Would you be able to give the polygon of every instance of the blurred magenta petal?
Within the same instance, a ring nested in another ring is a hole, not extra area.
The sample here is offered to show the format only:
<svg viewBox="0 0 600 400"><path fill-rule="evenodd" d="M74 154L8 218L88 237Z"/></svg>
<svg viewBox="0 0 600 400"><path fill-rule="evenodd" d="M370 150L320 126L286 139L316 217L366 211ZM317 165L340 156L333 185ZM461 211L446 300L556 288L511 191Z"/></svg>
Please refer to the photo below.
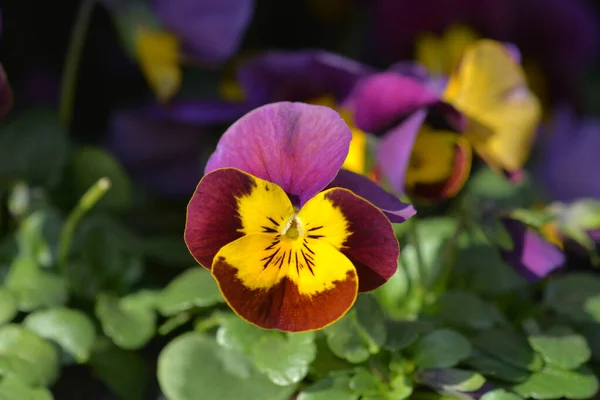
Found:
<svg viewBox="0 0 600 400"><path fill-rule="evenodd" d="M329 185L329 187L339 187L349 189L357 195L369 201L374 205L383 211L390 221L394 223L401 223L405 221L416 214L416 211L412 205L401 202L396 196L386 191L377 184L365 176L347 170L341 169L335 179Z"/></svg>
<svg viewBox="0 0 600 400"><path fill-rule="evenodd" d="M352 135L350 130L338 113L327 107L300 103L280 102L266 105L255 109L238 120L223 134L205 169L205 174L219 168L232 167L277 184L296 201L301 205L311 198L334 179L341 167L347 155Z"/></svg>
<svg viewBox="0 0 600 400"><path fill-rule="evenodd" d="M547 276L555 270L563 266L566 260L564 253L558 248L544 239L538 234L524 224L518 221L510 219L503 219L504 225L510 234L514 244L514 249L511 251L503 251L503 259L517 269L526 279L532 282L539 280Z"/></svg>
<svg viewBox="0 0 600 400"><path fill-rule="evenodd" d="M162 120L153 115L152 108L145 109L123 110L115 112L110 121L107 147L121 162L134 179L148 189L165 196L186 196L193 192L202 174L202 155L207 139L202 129L189 125Z"/></svg>
<svg viewBox="0 0 600 400"><path fill-rule="evenodd" d="M4 69L0 63L0 118L3 118L11 109L13 105L13 94L12 89L9 83Z"/></svg>
<svg viewBox="0 0 600 400"><path fill-rule="evenodd" d="M272 51L256 57L244 63L238 68L237 75L238 81L245 91L248 98L253 104L261 105L269 102L280 101L306 101L320 96L329 95L334 97L339 101L345 98L359 78L374 72L374 70L355 61L329 52L317 50L304 50L302 51Z"/></svg>
<svg viewBox="0 0 600 400"><path fill-rule="evenodd" d="M377 164L392 190L397 193L405 193L406 172L416 138L427 114L426 110L420 110L414 113L399 125L388 131L378 144L377 155Z"/></svg>
<svg viewBox="0 0 600 400"><path fill-rule="evenodd" d="M156 109L156 115L165 119L187 124L204 126L218 124L228 124L242 116L253 108L249 103L234 103L216 100L183 100L181 101L174 101L162 107Z"/></svg>
<svg viewBox="0 0 600 400"><path fill-rule="evenodd" d="M546 127L540 140L540 158L536 170L536 175L548 193L552 200L566 202L586 197L600 199L600 180L597 175L600 170L600 119L585 118L580 120L570 108L562 107L555 112L553 120Z"/></svg>
<svg viewBox="0 0 600 400"><path fill-rule="evenodd" d="M185 46L189 48L200 60L212 63L218 63L224 61L234 54L252 17L254 6L254 0L154 0L156 12L170 30L180 38Z"/></svg>
<svg viewBox="0 0 600 400"><path fill-rule="evenodd" d="M356 126L365 131L372 132L389 127L401 118L422 108L430 106L440 101L439 96L428 88L422 83L413 78L390 72L385 72L370 76L358 82L355 88L349 97L347 104L354 113Z"/></svg>

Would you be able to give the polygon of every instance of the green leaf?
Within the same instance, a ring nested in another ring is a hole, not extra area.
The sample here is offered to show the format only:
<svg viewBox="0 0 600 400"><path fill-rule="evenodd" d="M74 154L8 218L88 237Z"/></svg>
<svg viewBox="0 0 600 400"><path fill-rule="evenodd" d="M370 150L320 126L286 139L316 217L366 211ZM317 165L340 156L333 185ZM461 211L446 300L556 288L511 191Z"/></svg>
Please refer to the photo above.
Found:
<svg viewBox="0 0 600 400"><path fill-rule="evenodd" d="M600 322L600 294L595 296L588 298L584 305L584 309L596 322Z"/></svg>
<svg viewBox="0 0 600 400"><path fill-rule="evenodd" d="M529 371L514 366L478 350L474 350L472 356L467 360L467 364L474 369L487 376L509 382L518 383L526 380L530 373Z"/></svg>
<svg viewBox="0 0 600 400"><path fill-rule="evenodd" d="M501 249L507 251L512 251L514 247L514 243L512 237L505 226L502 221L494 216L481 221L481 227L484 233L491 243L495 244L497 246Z"/></svg>
<svg viewBox="0 0 600 400"><path fill-rule="evenodd" d="M0 327L0 355L7 356L15 356L29 363L29 368L26 372L27 376L19 376L20 380L24 382L30 382L35 385L50 386L55 380L59 372L59 365L58 352L52 344L19 325L14 324L10 324Z"/></svg>
<svg viewBox="0 0 600 400"><path fill-rule="evenodd" d="M33 185L54 185L60 177L66 160L68 142L67 136L59 122L56 112L47 109L35 108L20 113L7 120L0 128L0 182L20 180Z"/></svg>
<svg viewBox="0 0 600 400"><path fill-rule="evenodd" d="M137 400L142 400L146 398L149 379L149 369L145 360L137 353L130 351L124 350L116 346L107 338L101 337L96 343L92 352L89 363L95 373L120 399Z"/></svg>
<svg viewBox="0 0 600 400"><path fill-rule="evenodd" d="M151 260L167 266L186 267L190 265L194 265L195 261L191 255L181 235L174 236L164 235L159 236L144 236L138 243L140 249L144 256Z"/></svg>
<svg viewBox="0 0 600 400"><path fill-rule="evenodd" d="M521 397L513 393L507 391L503 389L496 389L485 394L479 399L482 400L523 400Z"/></svg>
<svg viewBox="0 0 600 400"><path fill-rule="evenodd" d="M26 327L41 337L55 342L61 346L61 348L71 355L80 363L85 363L89 358L96 335L93 323L89 317L81 311L65 308L54 308L35 312L27 316L23 323Z"/></svg>
<svg viewBox="0 0 600 400"><path fill-rule="evenodd" d="M350 388L350 376L347 374L335 374L335 375L322 379L306 388L298 395L297 400L358 400L361 396Z"/></svg>
<svg viewBox="0 0 600 400"><path fill-rule="evenodd" d="M371 353L369 343L365 340L364 335L357 323L354 311L350 312L333 324L324 329L326 335L328 346L335 355L352 363L360 363L365 361L370 357Z"/></svg>
<svg viewBox="0 0 600 400"><path fill-rule="evenodd" d="M18 311L18 305L16 299L10 291L5 288L0 287L0 325L4 324L11 321L16 315Z"/></svg>
<svg viewBox="0 0 600 400"><path fill-rule="evenodd" d="M358 298L354 306L357 321L359 325L363 330L370 341L372 347L377 347L377 349L383 346L386 340L386 333L385 316L376 298L369 294L361 294Z"/></svg>
<svg viewBox="0 0 600 400"><path fill-rule="evenodd" d="M165 316L170 316L190 309L194 307L207 307L218 303L223 302L223 298L213 277L210 272L200 267L194 267L185 271L168 284L162 291L157 304L159 312Z"/></svg>
<svg viewBox="0 0 600 400"><path fill-rule="evenodd" d="M184 312L173 316L167 319L163 324L158 327L158 333L163 336L169 334L174 330L189 322L192 316L188 312Z"/></svg>
<svg viewBox="0 0 600 400"><path fill-rule="evenodd" d="M521 222L529 226L539 229L547 223L552 221L555 217L548 211L543 209L539 210L519 208L511 211L509 215L510 218Z"/></svg>
<svg viewBox="0 0 600 400"><path fill-rule="evenodd" d="M386 341L384 345L385 348L392 351L397 351L407 347L416 341L422 328L418 322L408 321L390 321L386 321L386 326L387 332Z"/></svg>
<svg viewBox="0 0 600 400"><path fill-rule="evenodd" d="M345 370L352 368L352 365L346 361L336 356L329 348L327 342L325 335L320 332L316 335L315 342L317 350L315 359L309 366L309 376L315 380L318 379L324 378L335 372Z"/></svg>
<svg viewBox="0 0 600 400"><path fill-rule="evenodd" d="M589 399L599 390L598 379L591 372L586 369L582 369L574 371L569 371L547 367L542 371L534 373L524 382L514 386L513 390L520 395L526 398L541 399L558 399L564 397L571 399Z"/></svg>
<svg viewBox="0 0 600 400"><path fill-rule="evenodd" d="M448 217L433 218L420 220L417 226L418 234L420 241L419 246L421 253L421 257L424 265L420 266L417 254L417 247L411 242L406 245L400 255L400 262L407 270L411 282L413 282L419 277L421 277L425 286L431 285L435 279L441 267L443 260L443 254L446 242L455 233L457 223L456 219Z"/></svg>
<svg viewBox="0 0 600 400"><path fill-rule="evenodd" d="M593 360L597 363L600 363L600 324L587 324L581 327L581 332L586 338L589 346L591 350Z"/></svg>
<svg viewBox="0 0 600 400"><path fill-rule="evenodd" d="M575 201L567 206L564 211L564 215L562 215L561 220L567 221L567 225L585 231L591 231L600 228L600 201L595 199L588 198Z"/></svg>
<svg viewBox="0 0 600 400"><path fill-rule="evenodd" d="M47 220L50 220L52 215L50 211L44 210L37 210L28 216L21 222L16 235L19 248L19 255L29 257L35 260L37 264L46 267L51 265L53 256L52 255L49 244L44 235L44 230ZM58 217L54 215L55 222ZM57 237L60 232L55 232Z"/></svg>
<svg viewBox="0 0 600 400"><path fill-rule="evenodd" d="M24 384L30 386L34 386L39 385L39 378L30 372L36 368L31 361L21 358L17 355L0 354L0 377L11 377L17 379Z"/></svg>
<svg viewBox="0 0 600 400"><path fill-rule="evenodd" d="M491 306L483 302L479 297L467 292L457 292L448 292L439 298L437 306L438 308L437 315L446 321L464 328L470 328L479 330L492 328L498 321L495 313L491 312Z"/></svg>
<svg viewBox="0 0 600 400"><path fill-rule="evenodd" d="M216 338L217 343L227 349L242 353L249 354L251 351L252 347L262 336L266 334L266 331L248 323L237 316L232 314L219 314L218 317L222 325L217 329Z"/></svg>
<svg viewBox="0 0 600 400"><path fill-rule="evenodd" d="M451 367L468 358L472 350L470 343L464 336L450 329L438 329L423 336L416 344L413 349L415 363L420 369L443 368Z"/></svg>
<svg viewBox="0 0 600 400"><path fill-rule="evenodd" d="M258 370L266 374L273 383L282 386L286 386L301 381L307 374L309 364L315 359L316 353L316 347L314 341L314 332L287 334L287 335L277 332L268 332L259 339L252 347L252 354L254 362Z"/></svg>
<svg viewBox="0 0 600 400"><path fill-rule="evenodd" d="M156 316L153 310L128 301L126 298L118 299L109 295L103 294L98 297L96 304L96 314L100 321L104 333L113 340L115 344L126 349L137 349L142 347L153 337L155 330Z"/></svg>
<svg viewBox="0 0 600 400"><path fill-rule="evenodd" d="M588 360L591 355L591 351L584 337L571 331L555 330L540 334L532 335L527 338L532 348L539 353L547 364L560 368L567 369L576 369Z"/></svg>
<svg viewBox="0 0 600 400"><path fill-rule="evenodd" d="M405 300L409 293L409 278L408 273L401 264L399 266L394 274L386 283L372 292L388 315L393 318L403 318L407 313Z"/></svg>
<svg viewBox="0 0 600 400"><path fill-rule="evenodd" d="M531 371L538 371L543 367L543 362L540 356L532 350L525 339L513 332L501 329L495 329L487 331L481 333L473 339L473 343L479 350L515 367Z"/></svg>
<svg viewBox="0 0 600 400"><path fill-rule="evenodd" d="M600 277L596 274L581 272L573 272L552 279L547 285L544 295L544 300L547 305L555 311L572 320L578 322L597 322L594 317L587 309L590 300L593 313L594 297L600 293Z"/></svg>
<svg viewBox="0 0 600 400"><path fill-rule="evenodd" d="M466 370L450 368L452 369L433 369L422 371L418 374L418 379L425 384L435 389L454 390L464 392L471 392L479 389L485 384L485 378L477 372Z"/></svg>
<svg viewBox="0 0 600 400"><path fill-rule="evenodd" d="M502 174L494 171L488 167L484 167L473 173L466 185L463 191L470 201L476 203L473 207L483 203L491 203L499 207L510 209L527 206L531 197L531 178L527 175L522 181L517 184L510 181ZM481 209L484 207L478 207L477 209Z"/></svg>
<svg viewBox="0 0 600 400"><path fill-rule="evenodd" d="M53 400L53 396L47 389L41 388L31 388L24 384L16 378L6 377L0 380L0 400Z"/></svg>
<svg viewBox="0 0 600 400"><path fill-rule="evenodd" d="M404 374L393 376L390 380L390 386L391 390L388 394L388 398L391 400L402 400L408 398L412 395L413 391L413 380Z"/></svg>
<svg viewBox="0 0 600 400"><path fill-rule="evenodd" d="M103 177L109 178L111 182L111 188L96 205L95 208L116 211L125 211L131 207L133 200L133 190L132 185L128 176L117 159L99 147L94 147L90 146L78 149L72 157L68 170L68 178L76 199L78 199L96 182Z"/></svg>
<svg viewBox="0 0 600 400"><path fill-rule="evenodd" d="M365 368L358 368L353 376L350 380L349 385L352 390L356 393L362 396L379 396L383 395L383 387L382 382L378 379L370 372Z"/></svg>
<svg viewBox="0 0 600 400"><path fill-rule="evenodd" d="M68 297L67 282L63 277L47 271L40 270L35 260L30 257L23 256L19 256L15 258L5 279L5 287L12 292L17 299L19 310L24 311L30 311L45 307L50 307L62 305L66 302Z"/></svg>
<svg viewBox="0 0 600 400"><path fill-rule="evenodd" d="M210 337L200 333L192 332L180 336L169 343L160 354L158 361L158 378L161 389L169 400L223 399L264 400L287 400L296 388L292 385L284 387L273 384L266 376L262 375L253 369L249 369L249 376L244 378L232 373L224 364L224 359L237 359L243 363L243 356L238 356L221 347Z"/></svg>

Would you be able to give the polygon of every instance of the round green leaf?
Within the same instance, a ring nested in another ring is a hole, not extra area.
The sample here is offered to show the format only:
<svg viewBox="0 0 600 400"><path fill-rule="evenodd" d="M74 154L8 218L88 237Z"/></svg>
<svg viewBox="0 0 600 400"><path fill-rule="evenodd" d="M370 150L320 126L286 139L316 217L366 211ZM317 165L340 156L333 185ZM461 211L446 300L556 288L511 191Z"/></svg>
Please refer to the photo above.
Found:
<svg viewBox="0 0 600 400"><path fill-rule="evenodd" d="M247 354L250 353L252 346L267 332L243 320L236 315L230 314L221 314L217 317L221 320L221 325L217 331L216 336L217 343L227 349Z"/></svg>
<svg viewBox="0 0 600 400"><path fill-rule="evenodd" d="M355 373L350 380L349 385L352 390L356 393L366 397L373 396L379 396L383 395L383 386L381 381L374 376L371 372L364 368L358 368Z"/></svg>
<svg viewBox="0 0 600 400"><path fill-rule="evenodd" d="M52 394L47 390L43 388L33 388L29 387L17 379L13 378L3 378L0 382L0 400L53 400Z"/></svg>
<svg viewBox="0 0 600 400"><path fill-rule="evenodd" d="M263 336L252 346L252 355L256 366L258 370L266 374L273 383L282 386L286 386L301 381L307 374L309 364L315 359L316 353L316 347L314 341L314 333L312 332L289 334L285 335L278 332L269 332Z"/></svg>
<svg viewBox="0 0 600 400"><path fill-rule="evenodd" d="M363 334L360 329L356 321L353 310L342 318L324 330L327 337L327 343L332 352L337 356L346 360L352 363L360 363L366 361L371 355L369 343L363 338Z"/></svg>
<svg viewBox="0 0 600 400"><path fill-rule="evenodd" d="M433 369L422 371L418 374L418 379L425 384L435 389L454 390L464 392L470 392L475 391L481 388L485 382L485 378L477 372L465 370L449 368L450 369Z"/></svg>
<svg viewBox="0 0 600 400"><path fill-rule="evenodd" d="M17 299L19 310L24 311L31 311L40 308L57 306L66 303L68 296L67 282L63 277L47 271L40 270L34 258L23 256L18 256L14 260L5 279L6 288L12 292Z"/></svg>
<svg viewBox="0 0 600 400"><path fill-rule="evenodd" d="M418 341L414 347L414 361L421 369L442 368L452 367L471 355L472 348L468 340L460 334L450 329L439 329L425 335Z"/></svg>
<svg viewBox="0 0 600 400"><path fill-rule="evenodd" d="M478 297L470 293L464 292L447 292L438 300L438 310L437 314L443 319L453 324L463 327L475 329L488 329L494 326L498 321L495 313L491 312L491 306L485 303Z"/></svg>
<svg viewBox="0 0 600 400"><path fill-rule="evenodd" d="M200 333L191 332L180 336L169 343L160 354L158 361L158 378L161 389L169 400L224 399L263 400L287 400L295 390L294 386L283 387L274 384L265 376L250 368L247 377L243 378L236 374L232 374L224 364L224 358L237 358L239 362L244 362L242 356L238 356L218 346L212 338Z"/></svg>
<svg viewBox="0 0 600 400"><path fill-rule="evenodd" d="M156 316L153 310L131 302L128 303L126 299L118 299L109 295L99 295L96 305L96 314L100 321L104 333L108 336L119 346L126 349L136 349L142 347L153 337L155 330Z"/></svg>
<svg viewBox="0 0 600 400"><path fill-rule="evenodd" d="M495 329L487 331L481 333L473 339L473 343L480 351L517 368L533 371L539 371L543 366L543 361L539 355L533 351L525 339L513 332L501 329Z"/></svg>
<svg viewBox="0 0 600 400"><path fill-rule="evenodd" d="M523 369L514 366L494 357L493 356L475 349L471 357L467 361L468 365L486 376L509 382L517 383L522 382L529 376L530 372L523 368Z"/></svg>
<svg viewBox="0 0 600 400"><path fill-rule="evenodd" d="M407 312L404 306L406 302L405 300L409 293L409 278L408 273L404 268L399 267L386 284L381 286L372 292L386 312L389 315L394 318L401 318L405 316Z"/></svg>
<svg viewBox="0 0 600 400"><path fill-rule="evenodd" d="M584 369L573 371L569 371L547 367L542 371L534 373L524 382L514 386L513 390L525 398L542 399L558 399L564 397L571 399L588 399L598 392L599 387L598 378L588 370Z"/></svg>
<svg viewBox="0 0 600 400"><path fill-rule="evenodd" d="M600 293L600 277L596 274L581 272L574 272L574 273L563 275L552 279L546 287L544 302L557 312L570 319L579 322L597 322L592 314L586 309L588 301L592 301L592 309L594 304L593 298Z"/></svg>
<svg viewBox="0 0 600 400"><path fill-rule="evenodd" d="M146 361L138 353L122 349L118 347L106 337L100 337L96 343L90 358L89 363L96 375L116 394L119 399L136 400L142 400L147 398L147 392L150 373L150 369Z"/></svg>
<svg viewBox="0 0 600 400"><path fill-rule="evenodd" d="M10 291L5 288L0 287L0 325L9 322L14 318L18 311L17 301Z"/></svg>
<svg viewBox="0 0 600 400"><path fill-rule="evenodd" d="M15 355L0 354L0 377L12 377L29 386L34 386L38 384L38 377L30 373L31 369L36 369L32 362Z"/></svg>
<svg viewBox="0 0 600 400"><path fill-rule="evenodd" d="M503 389L496 389L485 394L479 399L482 400L523 400L521 397L513 393L507 391Z"/></svg>
<svg viewBox="0 0 600 400"><path fill-rule="evenodd" d="M350 388L350 377L346 374L336 374L336 375L324 378L306 388L298 395L297 400L358 400L361 396Z"/></svg>
<svg viewBox="0 0 600 400"><path fill-rule="evenodd" d="M224 301L215 281L210 272L200 267L195 267L185 271L168 284L161 293L157 305L158 309L161 314L165 316L170 316L190 309L194 307L207 307Z"/></svg>
<svg viewBox="0 0 600 400"><path fill-rule="evenodd" d="M357 321L359 325L366 334L367 338L370 340L372 346L379 348L383 346L386 340L386 333L385 316L376 298L369 294L364 294L359 296L354 306Z"/></svg>
<svg viewBox="0 0 600 400"><path fill-rule="evenodd" d="M418 337L421 330L419 323L410 321L390 321L386 321L386 327L387 331L386 340L384 347L389 350L393 351L397 351L407 347L417 340Z"/></svg>
<svg viewBox="0 0 600 400"><path fill-rule="evenodd" d="M591 351L585 338L581 335L570 332L548 332L544 334L531 335L528 339L531 346L534 350L541 354L542 358L549 364L564 369L573 369L577 368L587 361L591 355Z"/></svg>
<svg viewBox="0 0 600 400"><path fill-rule="evenodd" d="M72 157L68 170L69 182L76 197L78 199L94 184L102 177L106 177L110 179L111 183L111 188L95 206L97 208L107 209L117 211L127 210L131 206L133 199L133 188L128 176L117 159L100 148L92 146L78 149Z"/></svg>
<svg viewBox="0 0 600 400"><path fill-rule="evenodd" d="M24 382L31 382L37 385L49 386L57 377L59 370L59 365L58 352L52 344L30 331L19 325L13 324L0 327L0 355L13 356L17 357L30 363L30 368L27 373L21 380Z"/></svg>
<svg viewBox="0 0 600 400"><path fill-rule="evenodd" d="M53 308L32 313L28 315L24 321L24 325L29 329L44 338L55 342L61 346L61 348L74 357L79 363L83 363L87 361L94 344L96 334L93 323L88 316L80 311L66 308Z"/></svg>

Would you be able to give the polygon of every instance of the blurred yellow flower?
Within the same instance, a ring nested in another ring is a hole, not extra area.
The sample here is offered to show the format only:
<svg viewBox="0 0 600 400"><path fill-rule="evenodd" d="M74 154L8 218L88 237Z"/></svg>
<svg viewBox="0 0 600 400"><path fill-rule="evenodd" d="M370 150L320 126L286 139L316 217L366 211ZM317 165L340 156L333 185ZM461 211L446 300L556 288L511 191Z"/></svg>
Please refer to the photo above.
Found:
<svg viewBox="0 0 600 400"><path fill-rule="evenodd" d="M514 171L520 169L528 159L534 138L536 128L540 120L541 108L538 99L528 88L523 70L502 43L485 39L476 42L466 50L458 66L450 76L442 98L470 118L466 134L475 149L493 168Z"/></svg>
<svg viewBox="0 0 600 400"><path fill-rule="evenodd" d="M155 31L139 25L135 30L135 53L142 71L148 83L155 93L159 101L165 102L172 98L180 89L182 81L182 73L180 65L180 42L175 36L165 31Z"/></svg>
<svg viewBox="0 0 600 400"><path fill-rule="evenodd" d="M440 38L432 33L424 33L416 40L416 61L424 65L433 75L449 75L454 69L467 47L478 39L478 35L471 29L463 25L454 25L447 30Z"/></svg>

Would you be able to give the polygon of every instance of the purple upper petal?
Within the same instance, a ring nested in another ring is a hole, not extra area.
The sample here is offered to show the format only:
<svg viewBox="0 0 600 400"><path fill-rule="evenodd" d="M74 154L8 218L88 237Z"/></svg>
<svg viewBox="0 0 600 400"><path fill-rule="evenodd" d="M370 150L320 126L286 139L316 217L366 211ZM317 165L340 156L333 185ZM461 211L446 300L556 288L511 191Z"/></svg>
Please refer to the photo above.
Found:
<svg viewBox="0 0 600 400"><path fill-rule="evenodd" d="M536 170L538 178L553 200L567 202L586 197L600 199L600 180L597 175L600 170L600 120L594 119L578 120L573 111L564 107L557 110L553 120L541 140L541 157Z"/></svg>
<svg viewBox="0 0 600 400"><path fill-rule="evenodd" d="M232 167L277 184L301 205L330 183L337 174L347 156L352 135L350 129L338 114L328 107L298 103L280 102L266 105L255 109L238 120L223 134L205 169L205 173L224 167Z"/></svg>
<svg viewBox="0 0 600 400"><path fill-rule="evenodd" d="M157 13L171 31L181 38L184 44L198 57L202 60L211 63L219 63L230 57L235 51L251 19L254 7L254 0L154 0L154 5Z"/></svg>
<svg viewBox="0 0 600 400"><path fill-rule="evenodd" d="M539 280L547 276L556 269L561 267L565 262L565 256L563 252L555 246L544 239L533 230L529 228L524 224L518 221L510 219L503 220L505 226L512 238L514 243L514 249L509 252L502 252L504 260L512 265L527 279L532 282Z"/></svg>
<svg viewBox="0 0 600 400"><path fill-rule="evenodd" d="M393 191L397 193L404 193L406 176L408 165L417 135L425 119L427 114L425 110L419 110L406 119L406 120L386 133L379 143L377 151L377 163L382 173L388 182Z"/></svg>
<svg viewBox="0 0 600 400"><path fill-rule="evenodd" d="M421 108L430 106L439 102L439 96L416 79L391 72L385 72L365 78L358 83L348 99L347 104L354 113L356 125L362 130L372 132L388 127L401 118Z"/></svg>
<svg viewBox="0 0 600 400"><path fill-rule="evenodd" d="M343 169L341 169L335 179L329 185L329 187L339 187L349 189L357 195L369 201L384 212L390 221L394 223L401 223L405 221L416 214L416 211L412 205L401 202L396 196L386 191L374 182L365 176Z"/></svg>
<svg viewBox="0 0 600 400"><path fill-rule="evenodd" d="M152 108L144 109L118 111L111 117L107 147L123 164L130 174L144 186L162 195L169 196L183 196L191 194L202 175L202 154L207 138L198 127L170 122L155 117L152 112Z"/></svg>
<svg viewBox="0 0 600 400"><path fill-rule="evenodd" d="M329 52L309 50L291 52L279 51L272 51L256 57L244 63L238 68L237 77L240 84L244 89L249 100L254 104L259 105L276 101L306 101L319 96L328 95L334 96L339 100L344 99L358 79L375 71L355 61Z"/></svg>

